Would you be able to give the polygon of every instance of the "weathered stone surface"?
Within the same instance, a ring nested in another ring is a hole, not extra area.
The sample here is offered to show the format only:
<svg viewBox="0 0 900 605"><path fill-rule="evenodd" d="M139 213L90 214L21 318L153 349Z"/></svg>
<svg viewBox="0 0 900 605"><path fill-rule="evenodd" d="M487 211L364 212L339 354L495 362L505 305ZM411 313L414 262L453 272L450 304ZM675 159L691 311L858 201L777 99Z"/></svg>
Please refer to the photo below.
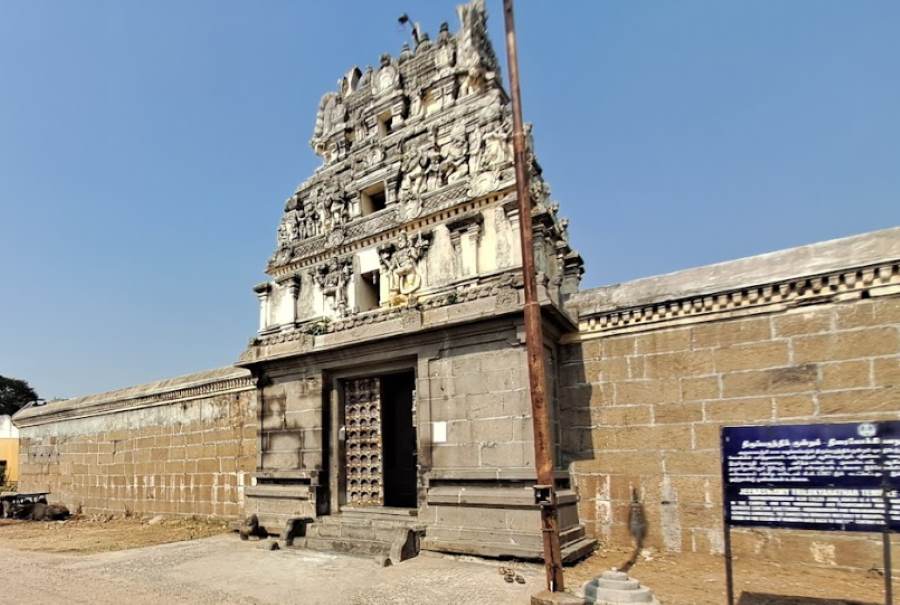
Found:
<svg viewBox="0 0 900 605"><path fill-rule="evenodd" d="M565 454L572 462L581 501L578 510L589 534L627 547L632 543L626 527L632 488L641 495L648 518L647 545L671 551L688 550L717 553L722 552L719 434L722 425L781 422L808 423L893 419L900 411L896 396L900 299L886 287L900 281L900 228L685 272L578 294L580 331L562 353L561 384ZM792 543L791 556L743 538L735 538L735 552L824 566L821 544L837 545L835 535L783 532L771 543ZM862 534L840 540L868 554L859 561L877 559L878 542ZM597 365L619 359L626 361L629 372L596 372ZM809 276L812 267L827 268L832 275ZM859 566L842 557L845 565ZM745 281L749 274L758 284Z"/></svg>
<svg viewBox="0 0 900 605"><path fill-rule="evenodd" d="M255 453L244 445L255 445L255 392L248 371L226 368L96 395L57 402L21 411L15 418L24 434L20 442L22 460L20 490L49 492L67 508L87 514L105 513L239 518L244 486L253 468Z"/></svg>
<svg viewBox="0 0 900 605"><path fill-rule="evenodd" d="M390 551L390 557L391 563L396 564L411 558L417 556L420 548L418 532L412 529L399 529L395 531L395 536L391 544Z"/></svg>

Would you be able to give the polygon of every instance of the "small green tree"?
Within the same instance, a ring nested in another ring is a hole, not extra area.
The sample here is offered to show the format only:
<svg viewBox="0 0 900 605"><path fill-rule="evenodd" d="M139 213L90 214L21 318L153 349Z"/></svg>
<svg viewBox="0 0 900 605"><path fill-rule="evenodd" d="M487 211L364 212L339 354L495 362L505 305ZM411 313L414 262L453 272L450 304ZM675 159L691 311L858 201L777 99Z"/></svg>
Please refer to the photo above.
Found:
<svg viewBox="0 0 900 605"><path fill-rule="evenodd" d="M27 404L38 399L38 395L29 385L26 381L21 380L0 375L0 415L11 415Z"/></svg>

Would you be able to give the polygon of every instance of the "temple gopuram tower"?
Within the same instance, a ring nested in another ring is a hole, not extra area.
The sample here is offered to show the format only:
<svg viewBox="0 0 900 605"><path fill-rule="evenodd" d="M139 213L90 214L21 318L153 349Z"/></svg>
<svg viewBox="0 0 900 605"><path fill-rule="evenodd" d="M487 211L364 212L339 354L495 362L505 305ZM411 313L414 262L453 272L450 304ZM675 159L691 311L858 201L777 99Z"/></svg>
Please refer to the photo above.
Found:
<svg viewBox="0 0 900 605"><path fill-rule="evenodd" d="M551 408L557 408L558 337L577 328L567 309L567 299L577 291L583 269L581 257L569 245L565 220L559 217L528 136L533 214L519 217L514 183L511 110L496 56L487 36L484 2L477 0L458 8L460 27L455 34L443 23L435 40L419 34L415 48L404 47L398 56L382 55L376 67L353 68L320 101L310 144L323 163L287 200L267 270L270 280L254 287L260 303L259 330L237 364L251 370L257 384L259 413L257 470L245 492L245 511L272 533L301 524L296 540L308 547L378 553L388 549L398 530L408 530L419 548L478 555L541 558L541 519L531 488L536 481L522 313L520 221L533 220L538 281L544 314ZM567 470L558 468L563 554L568 561L590 552L595 543L584 536Z"/></svg>

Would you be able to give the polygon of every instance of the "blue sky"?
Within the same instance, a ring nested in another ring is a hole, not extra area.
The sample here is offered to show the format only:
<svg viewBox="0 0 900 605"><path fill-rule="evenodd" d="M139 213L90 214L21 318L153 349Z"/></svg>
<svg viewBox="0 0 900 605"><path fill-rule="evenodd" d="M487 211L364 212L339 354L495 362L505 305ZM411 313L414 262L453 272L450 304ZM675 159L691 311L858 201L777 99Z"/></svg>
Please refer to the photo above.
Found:
<svg viewBox="0 0 900 605"><path fill-rule="evenodd" d="M376 64L381 51L397 53L406 37L395 18L406 11L434 36L443 19L457 27L453 1L266 2L138 0L0 0L0 373L29 380L43 397L72 396L233 363L254 331L257 314L252 285L262 280L283 201L319 162L308 147L318 100L353 65ZM900 224L900 35L900 3L890 0L643 1L520 2L517 9L525 118L534 123L538 156L587 265L584 286L596 286ZM500 2L489 0L490 28L499 55L503 53Z"/></svg>

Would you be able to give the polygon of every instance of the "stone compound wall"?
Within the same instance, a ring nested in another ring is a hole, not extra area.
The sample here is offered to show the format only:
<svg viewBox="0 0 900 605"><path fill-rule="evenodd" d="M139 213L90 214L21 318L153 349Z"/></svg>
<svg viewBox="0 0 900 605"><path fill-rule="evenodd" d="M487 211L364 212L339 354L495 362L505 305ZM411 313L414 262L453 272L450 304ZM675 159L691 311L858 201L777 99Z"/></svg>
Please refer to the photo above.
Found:
<svg viewBox="0 0 900 605"><path fill-rule="evenodd" d="M900 228L579 293L571 301L578 311L578 331L563 335L550 367L559 366L558 396L562 460L571 470L579 500L565 489L567 539L577 543L583 530L609 544L628 545L627 518L632 489L638 494L650 522L646 545L670 551L722 552L719 428L726 425L895 419L900 407ZM483 314L459 315L471 305L488 304L480 299L454 306L459 324L444 326L427 318L446 309L417 311L432 329L423 334L401 336L408 322L399 317L395 332L384 331L384 340L343 351L354 334L325 334L330 349L269 368L264 392L272 409L258 412L256 385L247 370L228 368L19 411L14 420L21 430L21 489L50 491L70 508L88 513L178 514L234 518L253 509L254 473L296 463L299 444L270 441L258 446L258 426L297 421L303 428L301 470L319 466L322 431L318 414L324 382L330 374L385 362L384 358L409 359L417 374L420 482L419 519L428 525L428 547L486 554L526 554L538 550L536 515L529 502L533 471L522 345L517 321L476 322ZM867 568L880 566L880 542L875 535L756 530L733 532L736 553L816 565ZM431 430L436 422L446 423L446 441L433 443Z"/></svg>
<svg viewBox="0 0 900 605"><path fill-rule="evenodd" d="M256 391L248 371L226 368L122 390L64 401L19 412L14 419L21 430L20 491L51 491L51 499L87 514L104 513L148 515L160 514L226 518L236 518L241 514L244 487L256 465Z"/></svg>
<svg viewBox="0 0 900 605"><path fill-rule="evenodd" d="M674 552L685 551L719 553L723 550L719 434L721 425L828 423L896 419L900 410L900 265L900 230L890 230L873 246L873 234L821 244L810 255L803 249L708 268L706 275L691 271L587 293L582 303L598 311L582 313L582 332L563 349L562 404L568 430L563 431L563 448L572 466L580 497L580 518L595 536L611 544L630 545L628 514L632 490L637 490L649 521L648 546ZM880 535L756 529L752 531L733 530L734 552L793 562L867 569L882 566ZM817 271L811 276L765 281L765 271ZM844 269L827 271L829 253ZM760 285L739 284L740 279L749 277ZM806 266L806 257L818 259L813 267ZM729 279L742 287L723 288ZM885 262L871 262L880 257L894 258ZM685 296L693 286L696 296Z"/></svg>

